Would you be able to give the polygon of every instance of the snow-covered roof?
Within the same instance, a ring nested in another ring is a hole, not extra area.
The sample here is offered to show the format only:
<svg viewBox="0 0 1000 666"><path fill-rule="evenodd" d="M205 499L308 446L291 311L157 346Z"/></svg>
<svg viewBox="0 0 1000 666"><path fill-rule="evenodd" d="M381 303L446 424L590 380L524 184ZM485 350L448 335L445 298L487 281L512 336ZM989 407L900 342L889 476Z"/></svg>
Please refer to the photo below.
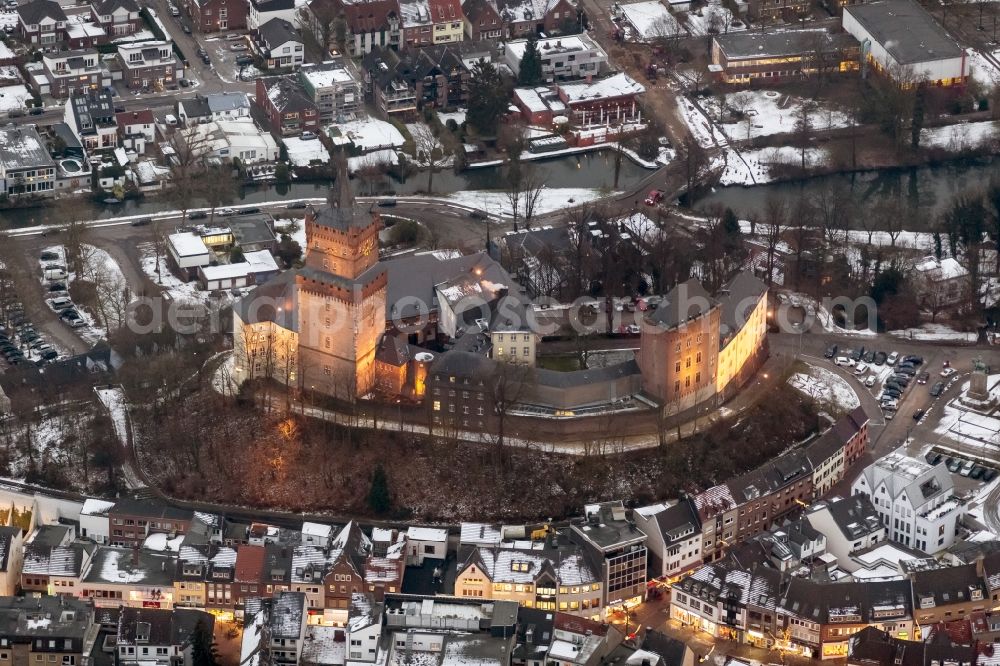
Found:
<svg viewBox="0 0 1000 666"><path fill-rule="evenodd" d="M89 498L84 501L81 511L81 515L96 516L106 516L111 508L115 505L115 502Z"/></svg>
<svg viewBox="0 0 1000 666"><path fill-rule="evenodd" d="M318 68L302 68L300 71L301 76L312 85L314 89L326 87L331 87L339 83L350 83L356 81L347 69L340 67L328 67Z"/></svg>
<svg viewBox="0 0 1000 666"><path fill-rule="evenodd" d="M42 166L54 166L54 162L35 127L28 125L8 125L0 128L0 162L6 170L31 168Z"/></svg>
<svg viewBox="0 0 1000 666"><path fill-rule="evenodd" d="M244 257L245 261L228 264L222 264L215 266L204 266L200 269L206 281L210 281L237 278L257 273L276 272L279 267L268 249L254 252L245 252Z"/></svg>
<svg viewBox="0 0 1000 666"><path fill-rule="evenodd" d="M446 529L425 527L409 526L407 533L408 539L412 541L446 542L448 537L448 533Z"/></svg>
<svg viewBox="0 0 1000 666"><path fill-rule="evenodd" d="M332 535L333 529L331 525L309 522L304 522L301 531L303 535L308 535L316 538L327 539Z"/></svg>
<svg viewBox="0 0 1000 666"><path fill-rule="evenodd" d="M209 250L200 236L192 232L182 232L173 234L168 237L168 241L173 248L177 256L182 257L191 257L209 254Z"/></svg>
<svg viewBox="0 0 1000 666"><path fill-rule="evenodd" d="M663 4L657 0L649 0L647 1L620 5L621 12L636 31L644 39L650 39L655 37L676 35L682 32L674 18Z"/></svg>
<svg viewBox="0 0 1000 666"><path fill-rule="evenodd" d="M915 270L923 275L924 277L933 281L943 281L965 277L969 274L967 269L963 266L953 257L948 257L938 260L933 256L929 256L923 258L915 264Z"/></svg>
<svg viewBox="0 0 1000 666"><path fill-rule="evenodd" d="M525 108L527 108L529 112L536 113L547 111L548 107L542 99L537 90L530 88L518 88L513 91L515 96Z"/></svg>
<svg viewBox="0 0 1000 666"><path fill-rule="evenodd" d="M153 551L160 552L171 552L178 553L185 537L183 534L177 536L173 538L168 538L168 535L163 533L155 533L149 535L143 543L143 548Z"/></svg>
<svg viewBox="0 0 1000 666"><path fill-rule="evenodd" d="M645 93L645 87L624 73L620 72L602 79L589 82L584 82L560 84L560 90L569 104L598 99L633 96Z"/></svg>

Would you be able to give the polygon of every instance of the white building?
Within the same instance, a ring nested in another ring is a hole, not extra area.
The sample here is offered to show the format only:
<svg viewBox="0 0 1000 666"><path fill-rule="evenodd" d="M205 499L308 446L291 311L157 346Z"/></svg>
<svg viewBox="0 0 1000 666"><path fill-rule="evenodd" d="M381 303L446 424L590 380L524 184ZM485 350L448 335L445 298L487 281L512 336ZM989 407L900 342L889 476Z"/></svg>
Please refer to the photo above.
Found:
<svg viewBox="0 0 1000 666"><path fill-rule="evenodd" d="M852 494L863 494L868 496L887 528L889 538L909 547L933 554L954 544L957 521L963 513L962 504L953 497L953 480L944 465L932 466L922 460L911 457L900 451L895 451L869 465L852 484Z"/></svg>
<svg viewBox="0 0 1000 666"><path fill-rule="evenodd" d="M309 545L325 547L329 546L333 536L333 528L329 525L311 522L303 522L302 531L302 545Z"/></svg>
<svg viewBox="0 0 1000 666"><path fill-rule="evenodd" d="M410 526L407 532L408 547L407 552L407 564L421 566L426 558L445 559L447 554L448 533L446 529Z"/></svg>
<svg viewBox="0 0 1000 666"><path fill-rule="evenodd" d="M939 260L932 255L922 258L914 264L914 279L919 287L916 291L921 305L933 311L963 303L970 292L969 271L954 258L950 257Z"/></svg>
<svg viewBox="0 0 1000 666"><path fill-rule="evenodd" d="M167 243L167 250L174 264L183 272L193 275L199 267L208 266L211 262L213 255L202 239L200 235L192 232L180 232L168 236Z"/></svg>
<svg viewBox="0 0 1000 666"><path fill-rule="evenodd" d="M840 498L828 503L819 503L810 508L804 517L814 528L826 537L826 552L836 557L838 565L842 568L849 569L851 564L851 553L868 548L887 539L887 531L880 515L866 495L854 495L847 498Z"/></svg>
<svg viewBox="0 0 1000 666"><path fill-rule="evenodd" d="M923 81L936 85L963 85L970 73L968 54L925 9L913 0L880 0L866 4L844 6L842 22L844 30L856 38L862 44L862 55L870 65L894 79L912 84Z"/></svg>
<svg viewBox="0 0 1000 666"><path fill-rule="evenodd" d="M54 192L56 177L56 165L43 141L34 125L11 125L0 127L0 194L11 195L30 195L41 196L50 195Z"/></svg>
<svg viewBox="0 0 1000 666"><path fill-rule="evenodd" d="M212 121L241 119L250 117L250 102L247 94L243 92L223 92L204 95L197 95L192 98L177 101L178 117L182 124L195 123L206 123Z"/></svg>
<svg viewBox="0 0 1000 666"><path fill-rule="evenodd" d="M108 513L115 503L114 502L88 498L84 501L80 515L80 537L91 539L100 544L107 544L109 539L109 526Z"/></svg>
<svg viewBox="0 0 1000 666"><path fill-rule="evenodd" d="M320 121L326 122L352 119L361 108L364 100L364 93L360 82L353 71L343 62L338 60L323 63L303 66L299 71L299 77L304 90L316 106Z"/></svg>
<svg viewBox="0 0 1000 666"><path fill-rule="evenodd" d="M252 164L264 162L277 161L279 157L279 148L270 133L261 131L250 118L243 118L235 120L207 122L182 130L184 139L193 145L200 156L207 158L216 158L220 160L238 159L244 164Z"/></svg>
<svg viewBox="0 0 1000 666"><path fill-rule="evenodd" d="M635 509L633 516L638 528L647 535L647 546L656 575L665 577L674 576L682 572L700 565L702 561L702 532L696 511L687 499L677 502L653 505Z"/></svg>
<svg viewBox="0 0 1000 666"><path fill-rule="evenodd" d="M281 18L272 18L259 27L253 41L253 45L255 50L265 62L267 69L296 69L304 63L304 43L302 38L289 21Z"/></svg>
<svg viewBox="0 0 1000 666"><path fill-rule="evenodd" d="M199 279L204 289L211 291L222 289L239 288L262 283L279 271L275 259L267 249L254 252L244 252L244 261L228 264L202 266L198 268Z"/></svg>
<svg viewBox="0 0 1000 666"><path fill-rule="evenodd" d="M542 64L542 73L546 80L550 82L559 79L587 78L596 76L608 68L608 55L586 32L578 35L538 39L537 46ZM508 42L505 49L504 58L513 73L518 73L528 40L522 39Z"/></svg>
<svg viewBox="0 0 1000 666"><path fill-rule="evenodd" d="M294 0L250 0L246 26L251 30L255 30L272 19L279 18L293 24L296 22L296 9Z"/></svg>

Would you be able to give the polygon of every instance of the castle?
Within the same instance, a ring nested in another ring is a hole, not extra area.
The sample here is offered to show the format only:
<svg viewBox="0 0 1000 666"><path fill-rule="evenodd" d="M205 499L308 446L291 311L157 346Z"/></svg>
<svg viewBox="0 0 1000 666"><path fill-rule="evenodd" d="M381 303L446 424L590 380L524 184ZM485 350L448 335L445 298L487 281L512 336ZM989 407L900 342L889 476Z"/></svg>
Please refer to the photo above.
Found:
<svg viewBox="0 0 1000 666"><path fill-rule="evenodd" d="M652 309L638 315L642 331L637 359L599 368L562 372L534 367L534 353L541 336L530 326L533 306L505 271L484 252L464 255L449 251L422 252L381 262L377 253L382 222L377 212L356 212L347 174L342 170L326 205L305 212L306 245L304 267L286 272L259 286L234 304L234 377L237 382L267 377L295 388L348 400L366 396L426 403L434 424L489 430L498 381L516 387L516 408L522 416L571 418L613 411L646 410L655 405L670 413L733 396L766 358L767 287L753 276L742 272L713 297L694 279L677 285ZM504 368L520 368L514 375Z"/></svg>

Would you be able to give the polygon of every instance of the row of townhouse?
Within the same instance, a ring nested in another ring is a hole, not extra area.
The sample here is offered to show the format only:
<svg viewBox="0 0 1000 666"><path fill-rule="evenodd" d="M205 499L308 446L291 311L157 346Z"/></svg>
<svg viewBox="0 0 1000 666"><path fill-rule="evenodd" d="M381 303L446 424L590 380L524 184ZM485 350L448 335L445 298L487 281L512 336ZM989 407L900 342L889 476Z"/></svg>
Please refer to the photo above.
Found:
<svg viewBox="0 0 1000 666"><path fill-rule="evenodd" d="M657 577L674 578L706 561L720 557L727 548L763 532L789 514L829 491L858 460L868 444L868 417L860 407L837 420L831 428L804 448L784 455L751 472L692 496L686 496L677 501L640 508L634 512L636 523L649 537L650 556Z"/></svg>
<svg viewBox="0 0 1000 666"><path fill-rule="evenodd" d="M113 80L121 80L127 89L138 90L152 89L159 90L175 87L183 75L183 65L177 58L169 41L144 41L118 45L116 53L107 60L96 51L90 48L45 53L39 63L27 68L29 83L38 94L64 100L71 96L103 91L111 86Z"/></svg>
<svg viewBox="0 0 1000 666"><path fill-rule="evenodd" d="M91 3L71 8L69 13L56 0L31 0L17 7L18 19L17 34L21 41L38 48L53 49L58 47L73 49L88 48L134 34L143 29L143 22L138 4L133 0L96 0Z"/></svg>
<svg viewBox="0 0 1000 666"><path fill-rule="evenodd" d="M361 57L376 48L398 48L458 43L465 40L482 40L505 41L543 32L548 35L579 32L579 14L577 5L570 0L467 0L463 3L458 0L311 0L300 12L300 25L313 27L318 41L327 40L329 48L336 48L329 26L331 17L342 17L345 25L347 51L353 57Z"/></svg>
<svg viewBox="0 0 1000 666"><path fill-rule="evenodd" d="M245 618L240 662L252 666L265 663L295 664L393 664L431 663L449 666L474 663L486 666L594 666L615 663L655 666L688 666L696 657L683 643L654 631L628 639L618 627L555 611L517 605L516 601L436 596L390 594L380 601L360 593L352 597L345 626L331 627L309 623L306 597L300 593L284 592L272 598L250 600Z"/></svg>
<svg viewBox="0 0 1000 666"><path fill-rule="evenodd" d="M720 638L820 659L839 659L848 655L852 636L871 626L901 640L924 637L938 624L976 619L983 623L1000 598L1000 552L991 553L970 564L949 567L929 563L889 578L831 580L828 576L804 575L783 571L745 551L705 565L672 586L670 616L674 620Z"/></svg>

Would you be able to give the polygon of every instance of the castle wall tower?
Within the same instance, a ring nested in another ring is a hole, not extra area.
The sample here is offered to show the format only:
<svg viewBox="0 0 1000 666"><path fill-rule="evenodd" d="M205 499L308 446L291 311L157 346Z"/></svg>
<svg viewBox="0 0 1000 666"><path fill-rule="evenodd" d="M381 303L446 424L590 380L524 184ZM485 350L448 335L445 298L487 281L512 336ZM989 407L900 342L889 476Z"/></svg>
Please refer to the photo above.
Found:
<svg viewBox="0 0 1000 666"><path fill-rule="evenodd" d="M305 265L296 276L298 296L299 365L303 388L347 399L370 393L374 383L374 356L385 327L387 275L378 263L378 236L382 222L377 214L356 215L346 167L341 163L336 184L326 207L308 210L305 217L306 245Z"/></svg>

